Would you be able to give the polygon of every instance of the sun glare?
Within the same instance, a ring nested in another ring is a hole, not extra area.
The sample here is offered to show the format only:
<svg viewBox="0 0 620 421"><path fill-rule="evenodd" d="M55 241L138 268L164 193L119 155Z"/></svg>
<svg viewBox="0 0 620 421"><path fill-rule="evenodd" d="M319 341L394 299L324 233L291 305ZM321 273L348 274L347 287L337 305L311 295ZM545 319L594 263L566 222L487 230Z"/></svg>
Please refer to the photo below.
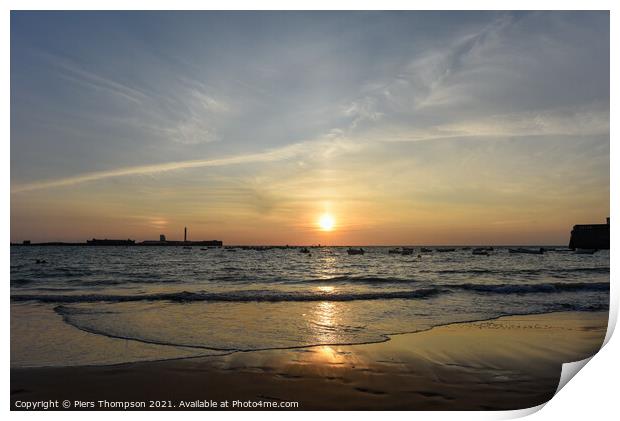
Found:
<svg viewBox="0 0 620 421"><path fill-rule="evenodd" d="M324 231L330 231L334 228L335 222L335 221L332 215L326 213L321 216L319 220L319 224L320 228Z"/></svg>

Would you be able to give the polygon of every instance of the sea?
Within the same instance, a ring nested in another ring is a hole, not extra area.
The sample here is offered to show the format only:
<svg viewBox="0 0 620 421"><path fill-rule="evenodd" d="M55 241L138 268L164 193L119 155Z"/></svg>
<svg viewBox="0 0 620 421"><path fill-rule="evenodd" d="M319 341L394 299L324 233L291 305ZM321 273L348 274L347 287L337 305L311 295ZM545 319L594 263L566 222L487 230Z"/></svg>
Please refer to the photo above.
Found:
<svg viewBox="0 0 620 421"><path fill-rule="evenodd" d="M393 334L415 332L450 323L491 319L503 315L519 315L563 311L608 311L609 303L610 262L608 249L588 256L560 249L539 255L510 253L507 247L494 247L488 256L472 254L472 249L459 247L454 252L422 252L419 246L409 255L389 253L391 247L364 247L364 255L348 255L346 247L313 247L303 254L299 248L229 248L117 246L33 246L11 246L11 367L98 365L194 357L281 348L298 349L315 345L333 345L383 342Z"/></svg>

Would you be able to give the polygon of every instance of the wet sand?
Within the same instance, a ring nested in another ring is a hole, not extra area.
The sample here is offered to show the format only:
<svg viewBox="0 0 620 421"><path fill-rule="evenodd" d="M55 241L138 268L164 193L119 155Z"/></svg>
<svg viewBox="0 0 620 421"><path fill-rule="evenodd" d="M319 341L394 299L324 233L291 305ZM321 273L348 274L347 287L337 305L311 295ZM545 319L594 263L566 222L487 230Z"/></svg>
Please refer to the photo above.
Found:
<svg viewBox="0 0 620 421"><path fill-rule="evenodd" d="M541 404L552 397L558 385L562 363L584 359L596 353L603 342L607 325L608 312L565 312L537 315L503 317L487 321L447 325L416 333L392 335L388 341L374 344L312 347L299 349L239 352L228 355L104 366L11 369L11 402L14 409L17 401L64 400L77 401L144 401L157 400L169 401L179 409L180 401L232 401L298 402L301 410L448 410L521 409Z"/></svg>

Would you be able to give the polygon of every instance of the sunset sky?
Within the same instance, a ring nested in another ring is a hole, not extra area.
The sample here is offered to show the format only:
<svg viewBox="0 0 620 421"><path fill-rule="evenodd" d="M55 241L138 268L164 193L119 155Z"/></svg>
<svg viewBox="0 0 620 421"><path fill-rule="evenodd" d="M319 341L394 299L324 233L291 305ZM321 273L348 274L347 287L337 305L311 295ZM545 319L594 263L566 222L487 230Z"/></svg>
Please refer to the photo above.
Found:
<svg viewBox="0 0 620 421"><path fill-rule="evenodd" d="M51 13L13 12L11 16L11 241L84 241L89 238L157 239L160 234L180 240L187 225L191 240L220 239L228 244L567 244L571 226L577 223L602 223L609 214L609 12L480 13L476 12L302 12Z"/></svg>

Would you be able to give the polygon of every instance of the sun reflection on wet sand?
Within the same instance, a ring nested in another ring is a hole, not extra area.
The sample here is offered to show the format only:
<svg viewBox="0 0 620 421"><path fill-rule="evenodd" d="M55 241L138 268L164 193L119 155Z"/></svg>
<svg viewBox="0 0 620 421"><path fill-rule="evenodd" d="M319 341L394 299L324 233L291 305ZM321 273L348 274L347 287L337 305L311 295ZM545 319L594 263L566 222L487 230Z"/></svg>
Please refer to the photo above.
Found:
<svg viewBox="0 0 620 421"><path fill-rule="evenodd" d="M317 360L324 363L330 364L334 364L338 365L343 364L346 360L345 355L337 350L337 349L331 346L322 346L315 349L318 351L315 355Z"/></svg>

